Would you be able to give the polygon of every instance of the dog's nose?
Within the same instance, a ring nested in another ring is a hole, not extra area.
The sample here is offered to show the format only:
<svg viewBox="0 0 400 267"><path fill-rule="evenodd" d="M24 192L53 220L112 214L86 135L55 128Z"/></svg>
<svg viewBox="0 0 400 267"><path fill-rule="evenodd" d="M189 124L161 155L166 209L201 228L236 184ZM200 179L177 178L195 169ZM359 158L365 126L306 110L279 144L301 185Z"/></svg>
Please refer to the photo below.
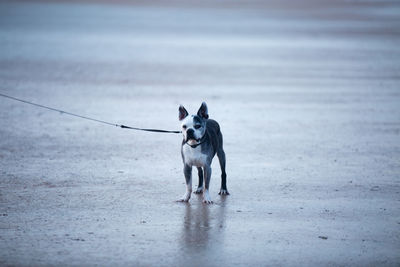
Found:
<svg viewBox="0 0 400 267"><path fill-rule="evenodd" d="M190 129L187 130L187 138L189 139L190 138L194 138L194 130L190 128Z"/></svg>

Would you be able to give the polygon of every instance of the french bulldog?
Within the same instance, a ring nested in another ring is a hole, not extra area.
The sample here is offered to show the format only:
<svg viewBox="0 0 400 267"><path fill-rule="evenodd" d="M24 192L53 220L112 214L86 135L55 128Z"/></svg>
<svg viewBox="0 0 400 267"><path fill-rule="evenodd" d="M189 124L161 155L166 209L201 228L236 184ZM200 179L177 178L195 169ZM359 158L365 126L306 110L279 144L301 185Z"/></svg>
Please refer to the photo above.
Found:
<svg viewBox="0 0 400 267"><path fill-rule="evenodd" d="M179 108L179 119L181 126L183 137L181 152L184 166L183 170L186 182L186 191L182 198L177 201L188 202L191 196L192 190L192 166L197 167L199 180L197 188L194 193L198 194L203 193L203 203L210 204L212 203L209 193L209 187L211 175L211 161L217 153L221 169L221 187L219 193L221 195L229 195L226 184L226 174L225 170L226 162L225 153L223 149L223 138L219 125L216 121L209 118L207 105L203 102L196 115L190 115L182 105Z"/></svg>

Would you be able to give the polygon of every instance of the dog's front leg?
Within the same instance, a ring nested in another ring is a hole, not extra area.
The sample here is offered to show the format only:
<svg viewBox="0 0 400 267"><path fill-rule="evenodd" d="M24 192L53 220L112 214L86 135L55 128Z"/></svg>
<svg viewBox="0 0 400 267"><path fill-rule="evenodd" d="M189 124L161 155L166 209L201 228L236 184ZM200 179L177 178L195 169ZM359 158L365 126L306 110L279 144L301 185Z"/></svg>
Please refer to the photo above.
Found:
<svg viewBox="0 0 400 267"><path fill-rule="evenodd" d="M203 192L203 203L209 204L213 203L209 195L209 185L211 177L211 167L210 165L206 165L205 167L204 165L204 187L205 185Z"/></svg>
<svg viewBox="0 0 400 267"><path fill-rule="evenodd" d="M197 189L193 192L196 194L199 194L203 192L203 171L202 167L197 167L198 171L198 174L199 180Z"/></svg>
<svg viewBox="0 0 400 267"><path fill-rule="evenodd" d="M182 198L177 201L185 202L188 202L191 196L192 190L192 166L185 164L184 167L184 173L186 184L186 191Z"/></svg>

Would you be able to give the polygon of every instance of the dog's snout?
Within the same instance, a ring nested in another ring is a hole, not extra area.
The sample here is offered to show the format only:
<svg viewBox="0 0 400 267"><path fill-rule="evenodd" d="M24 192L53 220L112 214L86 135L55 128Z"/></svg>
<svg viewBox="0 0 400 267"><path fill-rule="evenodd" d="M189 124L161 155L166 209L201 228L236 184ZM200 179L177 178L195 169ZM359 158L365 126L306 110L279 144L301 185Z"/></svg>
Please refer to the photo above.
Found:
<svg viewBox="0 0 400 267"><path fill-rule="evenodd" d="M188 129L186 133L187 135L187 139L195 138L194 137L194 131L191 127L190 129Z"/></svg>
<svg viewBox="0 0 400 267"><path fill-rule="evenodd" d="M190 128L190 129L187 130L187 135L194 135L194 130Z"/></svg>

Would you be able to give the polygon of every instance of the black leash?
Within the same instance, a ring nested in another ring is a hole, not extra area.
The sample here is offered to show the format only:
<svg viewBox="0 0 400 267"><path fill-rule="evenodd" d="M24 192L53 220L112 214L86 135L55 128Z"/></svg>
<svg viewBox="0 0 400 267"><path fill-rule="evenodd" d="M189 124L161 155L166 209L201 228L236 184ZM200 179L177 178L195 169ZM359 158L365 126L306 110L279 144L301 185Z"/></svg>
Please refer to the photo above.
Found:
<svg viewBox="0 0 400 267"><path fill-rule="evenodd" d="M150 129L133 127L117 124L112 123L101 120L96 119L80 115L57 109L50 107L38 104L24 100L10 96L0 93L0 96L3 97L10 99L28 104L42 108L50 110L64 114L77 117L83 119L89 120L105 124L114 126L119 127L123 129L128 129L144 131L152 132L165 133L181 133L181 131L174 131L155 129Z"/></svg>

